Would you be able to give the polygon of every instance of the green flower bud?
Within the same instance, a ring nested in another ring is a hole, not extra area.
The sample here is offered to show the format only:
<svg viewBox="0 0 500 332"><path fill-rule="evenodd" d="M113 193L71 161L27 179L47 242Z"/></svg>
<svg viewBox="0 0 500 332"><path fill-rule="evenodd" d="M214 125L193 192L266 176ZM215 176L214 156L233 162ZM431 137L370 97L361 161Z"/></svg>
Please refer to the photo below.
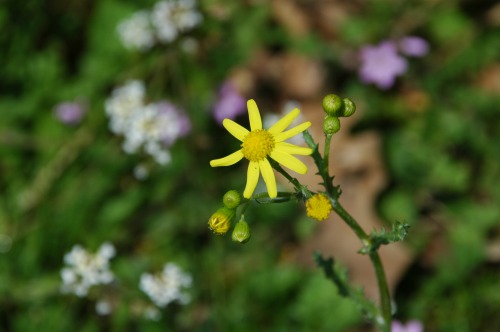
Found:
<svg viewBox="0 0 500 332"><path fill-rule="evenodd" d="M326 135L331 135L339 131L340 129L340 122L339 118L332 116L326 116L323 123L323 130Z"/></svg>
<svg viewBox="0 0 500 332"><path fill-rule="evenodd" d="M209 219L208 224L210 229L216 234L223 235L228 231L235 216L236 211L235 209L231 209L227 207L220 207Z"/></svg>
<svg viewBox="0 0 500 332"><path fill-rule="evenodd" d="M344 98L343 101L343 106L340 112L339 116L346 117L348 117L355 113L356 109L354 102L347 98Z"/></svg>
<svg viewBox="0 0 500 332"><path fill-rule="evenodd" d="M233 209L237 208L239 205L241 201L241 196L239 192L235 190L231 190L227 192L226 192L224 196L223 197L223 204L227 207Z"/></svg>
<svg viewBox="0 0 500 332"><path fill-rule="evenodd" d="M329 94L323 98L322 105L324 110L327 115L332 116L338 116L338 113L342 106L343 101L340 97L334 94Z"/></svg>
<svg viewBox="0 0 500 332"><path fill-rule="evenodd" d="M247 242L250 238L250 231L249 227L247 223L242 216L242 217L235 226L233 231L232 234L232 240L236 242L243 243Z"/></svg>

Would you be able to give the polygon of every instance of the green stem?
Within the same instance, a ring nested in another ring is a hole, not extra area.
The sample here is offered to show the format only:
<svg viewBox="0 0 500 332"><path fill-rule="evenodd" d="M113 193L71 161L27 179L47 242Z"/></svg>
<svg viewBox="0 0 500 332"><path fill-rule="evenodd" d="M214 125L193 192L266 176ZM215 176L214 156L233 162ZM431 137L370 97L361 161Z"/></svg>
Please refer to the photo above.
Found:
<svg viewBox="0 0 500 332"><path fill-rule="evenodd" d="M370 258L374 267L377 278L381 306L382 316L384 320L385 324L383 325L380 324L383 331L389 332L391 328L391 321L392 317L391 312L391 303L390 294L384 270L380 257L377 251L370 253Z"/></svg>
<svg viewBox="0 0 500 332"><path fill-rule="evenodd" d="M295 193L289 192L278 192L276 198L270 198L267 192L261 192L263 193L256 194L252 196L252 200L256 201L258 203L278 203L287 202L291 200L295 195ZM268 200L264 202L258 201L262 199L266 199Z"/></svg>
<svg viewBox="0 0 500 332"><path fill-rule="evenodd" d="M378 285L380 301L381 312L384 322L383 326L380 324L383 331L390 331L391 319L391 302L389 290L383 266L378 252L374 251L369 256L374 268ZM356 221L343 207L337 200L330 198L333 209L346 223L355 233L362 242L370 241L370 237L366 233Z"/></svg>
<svg viewBox="0 0 500 332"><path fill-rule="evenodd" d="M369 237L366 233L357 222L343 207L337 200L330 198L330 200L332 204L333 209L346 223L355 233L357 236L362 242L369 241Z"/></svg>
<svg viewBox="0 0 500 332"><path fill-rule="evenodd" d="M323 173L328 175L329 173L329 157L331 140L333 135L331 134L325 134L325 142L323 158Z"/></svg>
<svg viewBox="0 0 500 332"><path fill-rule="evenodd" d="M42 199L46 198L48 193L55 183L57 179L61 176L66 169L78 156L83 149L91 143L93 139L93 134L85 127L81 127L74 135L72 140L65 142L55 155L53 159L48 162L48 164L41 168L29 187L22 191L18 200L18 204L21 214L25 213L35 208L40 203Z"/></svg>
<svg viewBox="0 0 500 332"><path fill-rule="evenodd" d="M303 191L304 188L297 179L293 177L280 166L279 163L278 163L272 159L268 159L272 167L286 178L287 180L291 182L298 191Z"/></svg>
<svg viewBox="0 0 500 332"><path fill-rule="evenodd" d="M318 144L316 144L310 134L307 130L303 132L303 134L305 140L308 145L313 151L311 155L318 169L319 174L322 178L323 182L326 192L336 195L334 198L338 198L339 192L333 187L332 180L329 175L329 162L328 164L331 137L325 139L325 159L321 156L318 150Z"/></svg>
<svg viewBox="0 0 500 332"><path fill-rule="evenodd" d="M319 154L317 146L309 132L305 131L303 134L306 142L313 151L312 156L324 183L325 188L329 195L333 210L339 215L354 232L364 245L370 242L370 238L357 222L343 207L338 201L339 191L333 186L332 179L329 175L329 157L331 138L332 135L325 135L324 158ZM384 323L377 323L383 331L390 331L391 319L391 303L389 290L384 270L378 253L375 251L370 254L370 259L374 267L378 285L379 292L381 313Z"/></svg>

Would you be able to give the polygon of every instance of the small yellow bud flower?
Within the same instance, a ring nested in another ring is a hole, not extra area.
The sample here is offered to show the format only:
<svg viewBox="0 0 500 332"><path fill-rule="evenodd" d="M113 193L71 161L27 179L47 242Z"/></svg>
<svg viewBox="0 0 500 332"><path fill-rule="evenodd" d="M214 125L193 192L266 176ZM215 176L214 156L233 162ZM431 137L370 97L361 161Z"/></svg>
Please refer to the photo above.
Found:
<svg viewBox="0 0 500 332"><path fill-rule="evenodd" d="M208 224L211 230L215 233L221 235L225 234L229 230L231 223L235 216L235 210L226 207L222 207L217 210L209 219Z"/></svg>
<svg viewBox="0 0 500 332"><path fill-rule="evenodd" d="M330 200L326 195L320 193L314 195L306 201L306 210L307 216L315 219L319 221L322 221L327 219L329 215L332 210L332 206Z"/></svg>

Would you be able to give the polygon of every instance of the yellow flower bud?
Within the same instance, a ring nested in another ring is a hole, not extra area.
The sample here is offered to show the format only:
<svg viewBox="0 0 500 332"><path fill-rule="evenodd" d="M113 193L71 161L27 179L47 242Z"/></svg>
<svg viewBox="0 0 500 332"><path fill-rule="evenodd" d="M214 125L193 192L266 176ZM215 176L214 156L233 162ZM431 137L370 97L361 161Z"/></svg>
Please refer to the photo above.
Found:
<svg viewBox="0 0 500 332"><path fill-rule="evenodd" d="M215 233L221 235L225 234L228 231L235 216L235 209L231 209L227 207L222 207L217 210L209 219L208 224L210 229Z"/></svg>

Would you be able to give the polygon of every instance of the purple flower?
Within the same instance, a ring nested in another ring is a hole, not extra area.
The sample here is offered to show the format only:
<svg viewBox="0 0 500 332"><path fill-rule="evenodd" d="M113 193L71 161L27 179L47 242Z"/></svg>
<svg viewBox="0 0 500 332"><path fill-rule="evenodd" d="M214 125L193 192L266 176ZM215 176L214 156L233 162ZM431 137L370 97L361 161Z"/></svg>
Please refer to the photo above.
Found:
<svg viewBox="0 0 500 332"><path fill-rule="evenodd" d="M218 123L222 123L225 118L233 119L246 111L246 100L243 98L229 81L226 81L222 86L219 93L219 98L214 106L213 113L214 117Z"/></svg>
<svg viewBox="0 0 500 332"><path fill-rule="evenodd" d="M402 38L399 42L399 46L402 53L408 56L417 57L421 57L426 55L429 51L429 46L428 42L424 39L419 37L413 36L409 36Z"/></svg>
<svg viewBox="0 0 500 332"><path fill-rule="evenodd" d="M366 46L361 49L360 55L362 63L359 72L360 79L366 83L373 83L381 89L387 89L393 86L396 77L403 74L407 68L407 61L397 53L396 45L390 41L385 41L376 46Z"/></svg>
<svg viewBox="0 0 500 332"><path fill-rule="evenodd" d="M398 321L393 321L392 324L391 331L394 332L422 332L424 331L423 324L419 321L415 320L411 320L405 325Z"/></svg>
<svg viewBox="0 0 500 332"><path fill-rule="evenodd" d="M75 102L63 102L56 105L54 109L54 113L57 118L63 123L70 125L75 125L81 122L82 118L86 111L85 107L81 103Z"/></svg>

